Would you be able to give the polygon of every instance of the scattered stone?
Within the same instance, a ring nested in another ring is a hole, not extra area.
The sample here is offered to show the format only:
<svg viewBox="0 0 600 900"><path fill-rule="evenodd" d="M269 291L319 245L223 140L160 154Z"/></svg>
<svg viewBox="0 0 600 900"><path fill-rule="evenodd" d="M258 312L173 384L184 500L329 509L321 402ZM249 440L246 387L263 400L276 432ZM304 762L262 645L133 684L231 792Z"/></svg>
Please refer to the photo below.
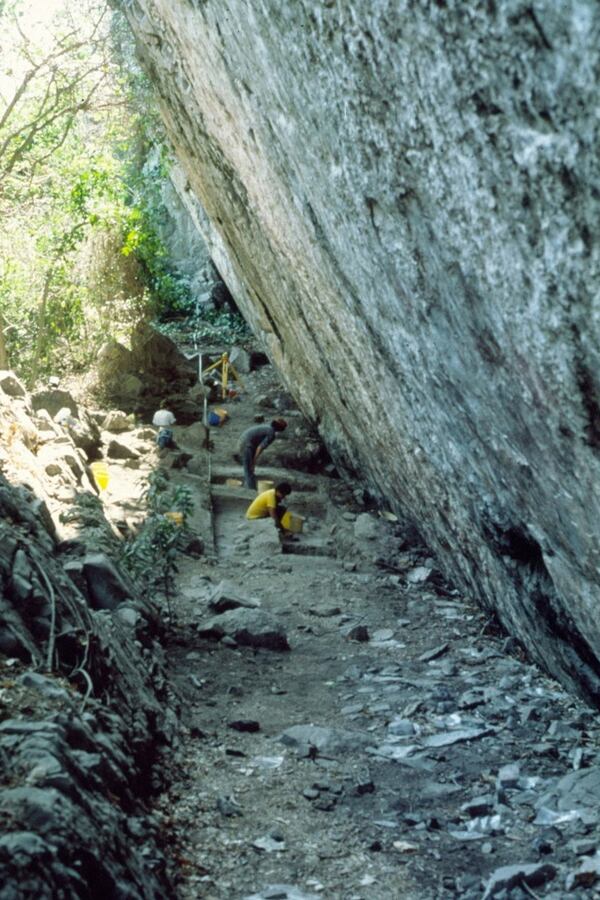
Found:
<svg viewBox="0 0 600 900"><path fill-rule="evenodd" d="M116 609L115 614L121 622L129 627L136 628L140 618L136 610L131 607L123 605L121 605Z"/></svg>
<svg viewBox="0 0 600 900"><path fill-rule="evenodd" d="M495 896L503 891L509 891L513 888L523 884L531 888L540 887L555 877L557 871L555 866L548 863L536 863L532 864L520 864L502 867L496 870L490 877L486 886L483 900Z"/></svg>
<svg viewBox="0 0 600 900"><path fill-rule="evenodd" d="M600 767L596 766L569 773L552 786L549 791L539 798L537 805L540 810L545 807L551 807L555 805L558 811L570 811L581 807L597 809L600 804Z"/></svg>
<svg viewBox="0 0 600 900"><path fill-rule="evenodd" d="M460 875L456 880L456 889L461 893L465 893L471 890L479 889L481 885L481 880L480 876L467 873Z"/></svg>
<svg viewBox="0 0 600 900"><path fill-rule="evenodd" d="M391 629L383 628L375 631L372 636L372 640L375 642L386 642L392 639L394 635L394 631Z"/></svg>
<svg viewBox="0 0 600 900"><path fill-rule="evenodd" d="M234 637L226 635L220 640L223 645L233 649L236 649L238 646L237 642Z"/></svg>
<svg viewBox="0 0 600 900"><path fill-rule="evenodd" d="M555 720L551 722L548 728L547 734L552 737L560 739L571 740L579 739L580 733L565 722Z"/></svg>
<svg viewBox="0 0 600 900"><path fill-rule="evenodd" d="M354 793L358 796L362 796L366 794L370 794L375 792L375 785L371 779L360 782L357 783L354 788Z"/></svg>
<svg viewBox="0 0 600 900"><path fill-rule="evenodd" d="M411 736L415 734L416 730L414 724L407 719L401 718L394 718L388 725L388 730L390 734L401 736Z"/></svg>
<svg viewBox="0 0 600 900"><path fill-rule="evenodd" d="M241 805L228 796L219 796L216 801L216 808L223 816L228 817L240 816L243 814Z"/></svg>
<svg viewBox="0 0 600 900"><path fill-rule="evenodd" d="M369 633L367 627L363 625L357 625L348 632L346 636L349 640L360 642L369 642Z"/></svg>
<svg viewBox="0 0 600 900"><path fill-rule="evenodd" d="M249 596L241 587L230 580L224 578L215 588L208 601L208 607L218 615L237 608L244 608L255 609L260 607L260 601Z"/></svg>
<svg viewBox="0 0 600 900"><path fill-rule="evenodd" d="M482 688L475 688L465 692L459 697L458 704L459 709L468 710L483 704L485 701L484 693Z"/></svg>
<svg viewBox="0 0 600 900"><path fill-rule="evenodd" d="M406 576L407 581L412 584L420 584L426 582L432 574L432 569L423 566L419 566L408 572Z"/></svg>
<svg viewBox="0 0 600 900"><path fill-rule="evenodd" d="M377 537L379 529L377 519L372 516L368 513L362 513L357 516L354 525L354 536L359 540L373 540Z"/></svg>
<svg viewBox="0 0 600 900"><path fill-rule="evenodd" d="M122 443L112 438L108 445L106 453L107 457L111 459L126 460L135 460L139 459L139 454L134 450Z"/></svg>
<svg viewBox="0 0 600 900"><path fill-rule="evenodd" d="M242 900L323 900L318 894L309 894L292 885L286 884L274 884L263 888L260 892L245 896Z"/></svg>
<svg viewBox="0 0 600 900"><path fill-rule="evenodd" d="M495 733L495 729L491 727L483 727L479 728L468 728L451 731L430 736L423 740L423 745L430 748L438 748L452 745L453 744L478 739Z"/></svg>
<svg viewBox="0 0 600 900"><path fill-rule="evenodd" d="M490 815L493 811L495 806L495 799L493 795L487 794L489 795L481 795L473 798L462 805L461 810L473 818L477 817Z"/></svg>
<svg viewBox="0 0 600 900"><path fill-rule="evenodd" d="M252 764L262 769L268 770L272 770L280 768L284 761L284 756L278 756L271 757L263 756L258 756L251 759Z"/></svg>
<svg viewBox="0 0 600 900"><path fill-rule="evenodd" d="M236 645L279 651L289 651L290 647L285 631L275 618L262 610L256 609L239 608L230 610L197 626L197 630L199 635L210 640L234 640Z"/></svg>
<svg viewBox="0 0 600 900"><path fill-rule="evenodd" d="M286 848L285 842L283 838L279 836L266 835L260 838L259 838L252 842L252 847L258 851L270 853L273 852L284 851Z"/></svg>
<svg viewBox="0 0 600 900"><path fill-rule="evenodd" d="M308 614L318 617L332 617L341 614L342 611L340 607L336 606L323 606L319 607L311 607L307 610Z"/></svg>
<svg viewBox="0 0 600 900"><path fill-rule="evenodd" d="M590 855L595 853L598 844L598 840L593 838L582 838L569 841L568 848L574 853L579 856L584 855Z"/></svg>
<svg viewBox="0 0 600 900"><path fill-rule="evenodd" d="M317 789L313 788L307 788L303 790L302 795L307 799L312 801L318 798L320 793Z"/></svg>
<svg viewBox="0 0 600 900"><path fill-rule="evenodd" d="M444 654L449 648L449 643L445 643L425 652L418 657L418 661L423 662L429 662L434 660L438 658Z"/></svg>
<svg viewBox="0 0 600 900"><path fill-rule="evenodd" d="M496 789L515 789L519 787L520 769L518 764L514 763L503 766L499 771L496 781Z"/></svg>
<svg viewBox="0 0 600 900"><path fill-rule="evenodd" d="M419 850L418 845L406 841L398 840L394 841L392 845L394 849L401 853L413 853Z"/></svg>
<svg viewBox="0 0 600 900"><path fill-rule="evenodd" d="M579 887L584 888L588 888L596 884L600 877L600 854L596 853L593 857L589 857L583 860L577 870L570 872L567 876L565 883L566 888L570 891Z"/></svg>
<svg viewBox="0 0 600 900"><path fill-rule="evenodd" d="M369 738L361 733L346 731L342 729L318 726L312 725L296 725L286 729L279 738L280 742L295 749L298 755L302 757L314 757L318 755L336 755L359 750L369 744Z"/></svg>

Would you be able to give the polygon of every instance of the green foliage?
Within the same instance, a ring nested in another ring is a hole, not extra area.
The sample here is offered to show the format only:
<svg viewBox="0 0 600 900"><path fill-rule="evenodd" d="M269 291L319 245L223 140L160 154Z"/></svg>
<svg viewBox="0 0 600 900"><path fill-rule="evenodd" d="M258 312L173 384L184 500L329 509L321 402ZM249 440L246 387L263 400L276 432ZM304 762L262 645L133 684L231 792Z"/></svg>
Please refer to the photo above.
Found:
<svg viewBox="0 0 600 900"><path fill-rule="evenodd" d="M241 314L232 312L200 307L186 318L174 321L157 321L153 323L157 330L169 337L175 339L182 334L190 335L197 344L203 343L228 344L242 344L250 338L251 334L247 324Z"/></svg>
<svg viewBox="0 0 600 900"><path fill-rule="evenodd" d="M169 169L161 128L150 87L135 61L133 41L122 15L108 12L105 0L65 0L59 15L48 21L41 37L33 25L41 8L32 0L0 1L3 30L0 34L0 319L6 323L4 338L11 366L31 384L41 375L85 368L92 363L102 342L109 336L124 341L140 317L190 307L188 289L170 268L167 251L158 235L164 215L160 184Z"/></svg>
<svg viewBox="0 0 600 900"><path fill-rule="evenodd" d="M155 588L163 592L170 614L170 600L173 592L175 576L178 570L176 562L178 550L181 545L186 526L187 518L193 510L192 493L186 486L177 485L172 487L164 470L158 469L149 475L143 497L148 510L148 515L138 535L125 544L122 557L124 565L144 590ZM169 517L168 513L181 513L183 524L179 524Z"/></svg>

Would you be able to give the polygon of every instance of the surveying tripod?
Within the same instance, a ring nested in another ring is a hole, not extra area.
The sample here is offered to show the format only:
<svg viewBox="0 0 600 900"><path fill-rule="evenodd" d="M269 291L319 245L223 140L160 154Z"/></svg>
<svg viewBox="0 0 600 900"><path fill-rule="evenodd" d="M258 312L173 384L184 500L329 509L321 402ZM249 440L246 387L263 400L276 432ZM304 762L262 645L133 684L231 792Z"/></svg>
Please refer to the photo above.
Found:
<svg viewBox="0 0 600 900"><path fill-rule="evenodd" d="M223 353L221 357L215 362L202 371L202 377L221 366L221 381L222 399L226 398L228 394L228 386L230 374L243 390L244 385L238 373L233 365L230 361L227 353Z"/></svg>

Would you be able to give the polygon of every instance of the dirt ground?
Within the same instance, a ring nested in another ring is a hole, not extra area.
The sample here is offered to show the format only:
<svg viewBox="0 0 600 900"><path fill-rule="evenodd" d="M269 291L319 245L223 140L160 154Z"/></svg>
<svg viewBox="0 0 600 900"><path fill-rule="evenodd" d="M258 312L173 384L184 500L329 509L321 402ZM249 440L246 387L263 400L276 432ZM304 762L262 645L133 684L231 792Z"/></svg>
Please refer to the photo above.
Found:
<svg viewBox="0 0 600 900"><path fill-rule="evenodd" d="M541 795L567 774L595 763L597 718L547 678L481 612L472 598L462 596L443 580L426 548L416 543L409 528L372 506L328 466L314 474L282 464L301 457L296 448L313 440L267 366L245 377L245 390L238 400L226 402L230 421L210 433L215 447L210 455L200 447L200 427L174 428L179 449L193 454L195 474L171 466L178 453L167 453L161 460L173 480L192 486L196 507L189 524L205 539L205 555L181 561L168 654L174 699L183 713L179 748L164 755L164 769L170 786L157 800L155 811L165 834L179 898L371 900L497 897L564 896L566 879L582 861L575 842L586 838L595 850L595 826L576 816L565 823L539 814ZM300 539L282 548L271 521L248 522L243 515L254 494L227 480L241 478L241 468L232 459L240 433L259 416L288 418L289 428L264 454L257 475L292 482L289 507L307 517ZM213 616L207 601L224 578L275 618L292 648L286 651L242 646L230 637L217 641L199 635L198 626ZM505 866L525 867L522 873L492 886L493 873ZM567 896L578 897L577 882L572 882ZM600 896L592 886L582 896Z"/></svg>

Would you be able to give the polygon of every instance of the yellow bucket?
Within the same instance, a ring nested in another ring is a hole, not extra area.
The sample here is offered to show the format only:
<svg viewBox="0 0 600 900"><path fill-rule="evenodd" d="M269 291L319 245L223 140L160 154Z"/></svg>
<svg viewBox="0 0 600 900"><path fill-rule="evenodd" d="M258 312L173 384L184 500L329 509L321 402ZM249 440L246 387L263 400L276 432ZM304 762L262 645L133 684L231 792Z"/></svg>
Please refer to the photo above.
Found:
<svg viewBox="0 0 600 900"><path fill-rule="evenodd" d="M258 493L262 493L275 487L275 483L271 480L257 480L257 489Z"/></svg>
<svg viewBox="0 0 600 900"><path fill-rule="evenodd" d="M90 464L90 468L97 486L100 491L106 490L110 479L108 467L103 461L97 461Z"/></svg>
<svg viewBox="0 0 600 900"><path fill-rule="evenodd" d="M303 529L304 517L300 516L289 511L286 511L281 519L281 524L284 529L293 533L301 533Z"/></svg>
<svg viewBox="0 0 600 900"><path fill-rule="evenodd" d="M184 514L179 511L171 511L165 513L165 518L167 518L171 521L178 526L182 526L184 522Z"/></svg>

